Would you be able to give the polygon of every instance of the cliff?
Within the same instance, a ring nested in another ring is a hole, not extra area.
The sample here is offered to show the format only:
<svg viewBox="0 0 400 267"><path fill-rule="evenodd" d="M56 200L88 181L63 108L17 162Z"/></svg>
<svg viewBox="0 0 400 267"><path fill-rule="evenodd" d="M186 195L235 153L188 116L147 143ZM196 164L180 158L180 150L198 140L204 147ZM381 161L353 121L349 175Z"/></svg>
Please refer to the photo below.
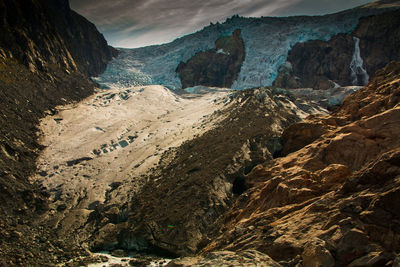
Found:
<svg viewBox="0 0 400 267"><path fill-rule="evenodd" d="M355 30L349 34L340 34L333 37L328 41L313 40L311 41L295 44L289 53L286 64L281 67L277 78L274 82L275 86L286 88L297 88L308 87L318 89L324 89L331 88L338 84L342 86L355 85L365 85L370 77L378 70L382 68L392 60L400 60L400 54L399 49L397 49L400 36L399 26L400 24L400 11L396 10L379 15L361 18L359 23ZM290 68L285 68L288 64Z"/></svg>
<svg viewBox="0 0 400 267"><path fill-rule="evenodd" d="M20 262L40 264L47 261L51 261L51 257L46 256L48 243L36 241L39 237L45 239L52 235L42 227L34 226L39 214L47 210L47 195L29 181L28 177L35 169L35 159L42 148L37 142L37 138L40 134L36 127L41 117L52 111L54 106L81 99L91 94L95 84L87 77L101 73L105 70L107 63L116 53L114 49L108 46L102 35L98 32L93 24L71 10L67 1L28 0L22 1L0 0L0 103L2 107L0 113L0 207L1 239L0 264L7 266L15 265Z"/></svg>
<svg viewBox="0 0 400 267"><path fill-rule="evenodd" d="M236 29L231 36L224 36L217 39L215 43L217 48L201 52L200 52L188 60L186 63L180 62L176 70L181 80L182 88L192 87L199 85L230 88L235 80L236 80L241 68L243 62L245 58L245 49L243 39L240 37L241 29Z"/></svg>

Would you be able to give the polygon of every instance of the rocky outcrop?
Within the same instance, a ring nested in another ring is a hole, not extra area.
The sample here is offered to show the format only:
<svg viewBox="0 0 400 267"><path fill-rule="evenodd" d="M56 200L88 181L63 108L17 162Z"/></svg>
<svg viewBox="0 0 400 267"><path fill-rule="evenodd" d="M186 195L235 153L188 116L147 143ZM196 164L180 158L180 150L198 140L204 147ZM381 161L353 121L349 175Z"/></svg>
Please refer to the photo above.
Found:
<svg viewBox="0 0 400 267"><path fill-rule="evenodd" d="M53 65L60 67L68 71L78 71L89 76L93 76L99 74L105 70L107 63L118 52L113 48L108 46L103 36L97 31L96 26L70 9L68 0L46 1L48 0L30 0L23 3L9 0L0 0L1 13L0 30L1 34L0 43L0 54L2 58L12 58L26 66L32 71L51 71Z"/></svg>
<svg viewBox="0 0 400 267"><path fill-rule="evenodd" d="M351 34L340 34L335 36L326 42L318 40L295 44L289 53L286 63L279 70L278 76L274 83L275 86L286 88L301 88L306 87L318 89L325 89L334 87L338 84L342 86L355 85L365 85L368 81L368 76L373 75L377 70L382 68L392 60L400 60L400 53L398 49L399 38L400 34L399 30L400 20L399 18L400 10L389 12L379 15L361 18L357 27Z"/></svg>
<svg viewBox="0 0 400 267"><path fill-rule="evenodd" d="M94 84L86 76L98 74L104 70L107 63L115 53L114 49L108 46L102 35L96 30L95 26L69 8L68 0L51 1L47 0L36 0L20 1L0 0L0 103L1 107L0 116L0 209L1 238L0 265L9 266L21 265L28 266L47 265L56 260L54 255L59 253L60 257L72 257L80 252L74 247L63 242L55 243L48 228L36 225L36 217L47 210L47 194L28 180L28 176L35 170L35 159L42 148L36 141L38 134L36 126L45 113L51 113L55 105L62 104L85 97L93 92Z"/></svg>
<svg viewBox="0 0 400 267"><path fill-rule="evenodd" d="M255 250L246 250L241 252L223 251L215 252L211 253L205 257L188 257L180 259L176 259L166 265L168 267L188 267L195 266L193 267L208 266L261 266L278 267L282 266L274 261L268 256Z"/></svg>
<svg viewBox="0 0 400 267"><path fill-rule="evenodd" d="M215 45L217 48L198 53L185 63L181 61L176 70L181 80L182 88L192 87L198 85L230 88L237 77L240 71L243 62L245 58L245 49L243 40L240 36L242 30L236 29L231 36L223 36L216 40Z"/></svg>
<svg viewBox="0 0 400 267"><path fill-rule="evenodd" d="M328 116L311 117L305 122L294 125L287 130L297 134L287 134L284 148L290 153L286 156L255 167L245 178L245 184L249 189L243 193L221 221L224 226L221 230L216 230L215 235L219 237L205 248L203 252L222 250L239 251L243 249L254 249L267 255L283 266L294 266L300 263L305 266L389 266L398 260L397 256L400 251L399 224L400 215L397 208L400 186L400 142L398 138L400 131L398 122L400 114L399 104L400 98L400 63L391 63L383 70L378 72L367 87L347 97L340 109ZM303 140L302 144L291 139Z"/></svg>

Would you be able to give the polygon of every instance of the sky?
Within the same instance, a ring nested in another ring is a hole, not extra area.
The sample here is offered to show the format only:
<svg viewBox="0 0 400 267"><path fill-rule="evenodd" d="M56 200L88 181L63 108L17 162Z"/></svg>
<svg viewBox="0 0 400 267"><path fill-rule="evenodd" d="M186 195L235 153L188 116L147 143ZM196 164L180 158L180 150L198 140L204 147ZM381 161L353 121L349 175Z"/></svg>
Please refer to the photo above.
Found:
<svg viewBox="0 0 400 267"><path fill-rule="evenodd" d="M109 44L115 47L121 47L132 48L165 43L187 34L195 32L212 23L223 22L228 18L236 14L247 17L305 15L320 15L332 13L362 5L374 1L370 0L70 0L71 8L93 22L104 35Z"/></svg>

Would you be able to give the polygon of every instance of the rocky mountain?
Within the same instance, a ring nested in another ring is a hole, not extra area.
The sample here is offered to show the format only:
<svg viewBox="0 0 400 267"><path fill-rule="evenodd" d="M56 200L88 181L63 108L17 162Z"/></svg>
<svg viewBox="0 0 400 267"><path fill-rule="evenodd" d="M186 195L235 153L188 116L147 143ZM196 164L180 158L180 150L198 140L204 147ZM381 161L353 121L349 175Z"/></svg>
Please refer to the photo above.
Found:
<svg viewBox="0 0 400 267"><path fill-rule="evenodd" d="M309 17L310 16L275 18L276 17L247 18L234 16L223 23L211 24L200 31L180 38L167 44L134 49L120 49L120 56L112 61L103 75L96 79L104 87L119 88L140 85L160 84L172 89L179 89L193 85L206 85L219 86L219 80L229 80L235 78L231 88L238 89L248 89L263 86L270 86L279 76L278 71L285 63L289 53L296 44L313 40L328 41L336 35L352 33L357 27L360 18L379 14L398 9L400 5L398 1L390 0L384 0L335 14L330 15ZM214 69L198 62L200 57L211 62L215 60L215 43L219 38L230 35L237 29L241 29L241 37L244 43L245 57L237 76L225 75L225 71L219 73L223 69L228 69L231 63L220 54L217 55L222 59L218 64L225 64L223 68ZM349 39L347 43L337 42L341 51L346 50L339 65L350 64L336 70L330 70L343 80L344 72L350 68L351 59L354 54L355 41ZM175 72L181 62L200 65L210 77L206 78L203 83L199 84L199 78L187 69L188 75L182 79L181 71ZM360 46L361 54L359 59L369 53L363 51L365 40L361 40ZM389 63L387 59L391 57L389 51L382 51L386 56L382 58L382 62ZM326 50L321 50L316 61L325 55ZM333 60L339 50L328 57L326 61ZM392 23L392 27L396 27L396 21L385 20L385 23ZM214 77L217 72L221 76L217 81ZM373 69L367 69L368 75L372 75ZM378 18L374 21L379 24L382 20ZM343 87L353 83L341 83ZM186 79L193 76L190 82ZM210 79L216 81L211 84ZM386 29L385 25L379 26ZM310 71L310 76L315 73ZM314 71L315 67L309 70ZM374 23L372 19L370 23Z"/></svg>
<svg viewBox="0 0 400 267"><path fill-rule="evenodd" d="M118 257L134 253L136 258L120 261L120 265L217 266L232 265L243 266L398 266L400 262L399 235L399 118L400 63L392 62L382 69L390 60L398 60L398 1L386 0L328 16L276 18L243 18L236 16L168 44L134 49L112 49L91 23L71 10L66 0L29 0L22 2L0 0L1 13L0 36L0 142L0 266L83 266L93 263L113 266L109 255L92 253L105 250ZM88 76L92 77L108 90L97 89ZM169 259L150 263L154 255Z"/></svg>
<svg viewBox="0 0 400 267"><path fill-rule="evenodd" d="M383 14L369 17L361 18L357 27L351 34L340 34L333 37L327 42L316 40L295 44L289 53L286 64L281 68L274 85L285 88L299 88L306 87L323 89L330 88L336 85L363 85L367 84L369 77L392 60L400 60L400 53L397 47L400 36L399 28L400 22L400 11L397 10Z"/></svg>
<svg viewBox="0 0 400 267"><path fill-rule="evenodd" d="M207 241L202 251L203 256L175 260L168 266L203 266L207 264L229 264L229 262L240 262L240 265L255 265L264 262L269 266L398 266L400 260L399 251L399 215L398 202L400 185L399 118L400 63L391 63L376 74L365 88L347 97L340 109L329 115L307 117L305 121L294 124L284 131L283 156L257 166L249 173L243 177L243 185L246 189L236 200L225 214L210 226L214 231L214 236Z"/></svg>
<svg viewBox="0 0 400 267"><path fill-rule="evenodd" d="M31 183L28 178L36 169L35 159L43 147L37 143L39 118L54 111L55 106L84 98L93 92L95 84L88 79L88 75L96 75L104 71L107 63L118 52L109 46L93 24L71 10L67 0L49 1L43 0L13 1L0 0L0 101L1 107L0 114L0 197L1 201L0 210L1 238L0 265L7 266L34 264L39 265L54 261L57 250L74 253L72 248L62 248L63 242L56 245L48 230L34 224L38 215L47 211L47 194Z"/></svg>

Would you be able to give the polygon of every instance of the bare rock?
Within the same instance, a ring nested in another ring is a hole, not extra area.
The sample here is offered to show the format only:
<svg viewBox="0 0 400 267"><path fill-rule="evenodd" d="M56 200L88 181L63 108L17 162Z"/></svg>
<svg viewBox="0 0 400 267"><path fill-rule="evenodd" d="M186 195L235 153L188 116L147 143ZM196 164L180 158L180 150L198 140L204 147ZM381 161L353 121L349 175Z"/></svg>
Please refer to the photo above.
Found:
<svg viewBox="0 0 400 267"><path fill-rule="evenodd" d="M220 37L215 43L217 48L198 53L185 63L181 62L175 71L179 74L183 88L191 87L199 85L219 87L230 87L236 79L238 75L245 57L245 51L244 42L240 35L242 30L238 29L232 33L232 36L226 36Z"/></svg>
<svg viewBox="0 0 400 267"><path fill-rule="evenodd" d="M277 267L282 266L273 260L268 256L264 254L254 250L245 250L237 252L225 251L213 252L208 255L200 257L190 257L178 259L174 260L167 264L167 267L178 267L201 266L264 266Z"/></svg>
<svg viewBox="0 0 400 267"><path fill-rule="evenodd" d="M326 245L324 241L319 239L315 239L315 240L309 242L305 245L304 250L302 254L302 258L304 267L331 267L335 266L335 261L333 257L329 251L326 247Z"/></svg>

